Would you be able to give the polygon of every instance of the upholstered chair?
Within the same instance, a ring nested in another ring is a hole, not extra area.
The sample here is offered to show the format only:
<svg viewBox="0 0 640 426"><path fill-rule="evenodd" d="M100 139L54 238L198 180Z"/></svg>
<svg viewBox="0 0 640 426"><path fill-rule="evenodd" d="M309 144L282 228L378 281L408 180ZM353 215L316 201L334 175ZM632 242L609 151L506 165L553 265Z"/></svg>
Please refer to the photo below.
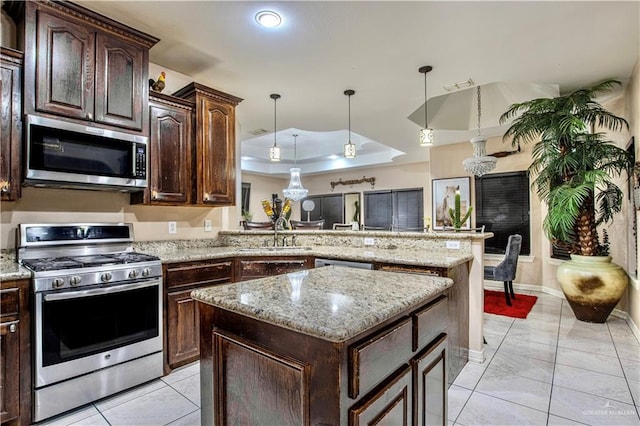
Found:
<svg viewBox="0 0 640 426"><path fill-rule="evenodd" d="M504 282L504 288L506 303L508 306L512 306L511 299L516 297L513 289L513 281L516 275L518 259L520 252L522 239L521 235L515 234L509 236L504 259L497 266L484 266L484 279Z"/></svg>

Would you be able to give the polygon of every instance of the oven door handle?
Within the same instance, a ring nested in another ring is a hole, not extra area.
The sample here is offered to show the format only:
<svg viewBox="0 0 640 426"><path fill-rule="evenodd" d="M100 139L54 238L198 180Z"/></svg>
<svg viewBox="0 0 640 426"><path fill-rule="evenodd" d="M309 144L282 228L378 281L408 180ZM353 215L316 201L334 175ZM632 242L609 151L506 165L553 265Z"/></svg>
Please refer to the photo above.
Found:
<svg viewBox="0 0 640 426"><path fill-rule="evenodd" d="M77 291L60 293L46 294L44 296L44 301L55 301L80 298L82 297L102 295L138 289L159 285L159 279L147 281L137 283L133 283L95 289Z"/></svg>

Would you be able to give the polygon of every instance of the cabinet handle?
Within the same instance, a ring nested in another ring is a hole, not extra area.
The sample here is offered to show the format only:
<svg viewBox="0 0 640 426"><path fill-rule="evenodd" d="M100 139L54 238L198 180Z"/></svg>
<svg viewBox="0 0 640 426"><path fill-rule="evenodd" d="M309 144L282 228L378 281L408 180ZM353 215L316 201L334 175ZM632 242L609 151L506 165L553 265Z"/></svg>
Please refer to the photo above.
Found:
<svg viewBox="0 0 640 426"><path fill-rule="evenodd" d="M151 194L151 196L152 200L156 200L158 197L158 192L154 190L153 190Z"/></svg>
<svg viewBox="0 0 640 426"><path fill-rule="evenodd" d="M203 201L209 201L209 195L208 193L204 193L203 197Z"/></svg>
<svg viewBox="0 0 640 426"><path fill-rule="evenodd" d="M92 115L93 114L89 112L86 114L86 118L90 120L94 119L93 118Z"/></svg>
<svg viewBox="0 0 640 426"><path fill-rule="evenodd" d="M16 325L15 324L11 324L9 327L9 331L12 333L15 333L17 329Z"/></svg>
<svg viewBox="0 0 640 426"><path fill-rule="evenodd" d="M0 181L0 192L4 194L8 193L10 190L10 183L7 181Z"/></svg>

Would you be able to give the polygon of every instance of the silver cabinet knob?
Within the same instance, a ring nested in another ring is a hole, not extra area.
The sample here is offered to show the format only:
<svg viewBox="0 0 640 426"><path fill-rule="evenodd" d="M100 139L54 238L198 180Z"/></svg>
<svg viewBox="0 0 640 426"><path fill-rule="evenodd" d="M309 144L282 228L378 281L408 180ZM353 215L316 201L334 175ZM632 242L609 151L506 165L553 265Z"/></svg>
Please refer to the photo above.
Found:
<svg viewBox="0 0 640 426"><path fill-rule="evenodd" d="M12 324L9 326L9 330L11 333L15 333L17 329L16 324Z"/></svg>

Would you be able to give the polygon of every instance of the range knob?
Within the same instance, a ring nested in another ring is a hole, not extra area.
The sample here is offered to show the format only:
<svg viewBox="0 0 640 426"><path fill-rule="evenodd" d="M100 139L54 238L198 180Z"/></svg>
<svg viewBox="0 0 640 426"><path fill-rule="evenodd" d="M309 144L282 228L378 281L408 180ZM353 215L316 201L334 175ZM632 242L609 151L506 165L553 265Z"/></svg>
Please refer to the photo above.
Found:
<svg viewBox="0 0 640 426"><path fill-rule="evenodd" d="M106 272L106 273L101 274L101 281L103 282L107 282L111 280L112 278L112 274L110 272Z"/></svg>
<svg viewBox="0 0 640 426"><path fill-rule="evenodd" d="M142 271L142 276L145 277L149 276L151 272L149 268L144 268Z"/></svg>
<svg viewBox="0 0 640 426"><path fill-rule="evenodd" d="M131 270L128 275L129 277L133 279L138 277L139 275L139 274L138 270Z"/></svg>
<svg viewBox="0 0 640 426"><path fill-rule="evenodd" d="M70 282L71 286L76 286L81 283L81 277L79 276L74 276L70 278Z"/></svg>
<svg viewBox="0 0 640 426"><path fill-rule="evenodd" d="M63 286L64 284L64 279L62 278L56 278L52 280L52 287L55 288L59 288Z"/></svg>

